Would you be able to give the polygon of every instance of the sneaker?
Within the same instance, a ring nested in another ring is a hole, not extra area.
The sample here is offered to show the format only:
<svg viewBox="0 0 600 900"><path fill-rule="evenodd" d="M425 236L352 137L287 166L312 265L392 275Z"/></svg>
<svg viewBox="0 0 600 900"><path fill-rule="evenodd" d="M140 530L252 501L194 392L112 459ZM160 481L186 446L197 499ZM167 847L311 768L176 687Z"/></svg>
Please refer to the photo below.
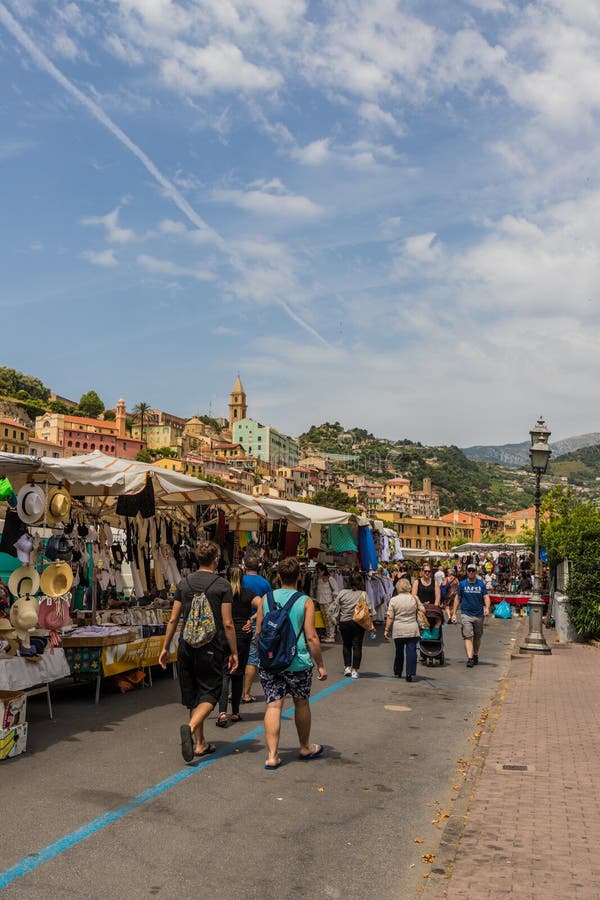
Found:
<svg viewBox="0 0 600 900"><path fill-rule="evenodd" d="M358 679L359 677L359 673L357 672L359 671L353 670L351 672L351 678L354 679Z"/></svg>
<svg viewBox="0 0 600 900"><path fill-rule="evenodd" d="M467 660L466 665L469 669L470 668L474 667L475 664L474 659L471 658Z"/></svg>
<svg viewBox="0 0 600 900"><path fill-rule="evenodd" d="M473 658L473 663L474 665L478 665L479 662L478 655L474 655Z"/></svg>
<svg viewBox="0 0 600 900"><path fill-rule="evenodd" d="M351 675L351 667L348 666L344 668L344 676L346 677L350 677Z"/></svg>

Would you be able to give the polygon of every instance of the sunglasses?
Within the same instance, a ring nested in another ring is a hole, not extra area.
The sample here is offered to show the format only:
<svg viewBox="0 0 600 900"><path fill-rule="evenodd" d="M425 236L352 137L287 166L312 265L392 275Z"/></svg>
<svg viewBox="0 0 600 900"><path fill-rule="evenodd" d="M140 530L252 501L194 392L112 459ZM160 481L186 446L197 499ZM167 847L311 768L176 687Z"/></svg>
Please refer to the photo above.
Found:
<svg viewBox="0 0 600 900"><path fill-rule="evenodd" d="M424 569L421 571L425 574L431 574L431 569Z"/></svg>

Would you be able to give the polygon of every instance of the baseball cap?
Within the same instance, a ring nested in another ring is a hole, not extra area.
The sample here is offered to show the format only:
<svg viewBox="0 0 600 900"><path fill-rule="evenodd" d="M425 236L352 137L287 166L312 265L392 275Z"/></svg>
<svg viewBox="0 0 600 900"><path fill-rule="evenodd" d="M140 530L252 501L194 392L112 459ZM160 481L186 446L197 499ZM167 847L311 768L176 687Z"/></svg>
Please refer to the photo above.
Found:
<svg viewBox="0 0 600 900"><path fill-rule="evenodd" d="M476 565L474 564L469 564L467 567L467 571L476 571L477 569Z"/></svg>

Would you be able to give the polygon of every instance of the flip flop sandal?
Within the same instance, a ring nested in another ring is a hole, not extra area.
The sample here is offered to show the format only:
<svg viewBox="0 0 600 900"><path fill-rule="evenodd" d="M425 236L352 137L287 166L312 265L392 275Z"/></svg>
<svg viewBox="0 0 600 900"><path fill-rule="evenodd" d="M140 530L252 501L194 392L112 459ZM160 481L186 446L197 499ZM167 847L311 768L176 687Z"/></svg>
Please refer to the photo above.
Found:
<svg viewBox="0 0 600 900"><path fill-rule="evenodd" d="M212 744L208 744L206 748L202 751L198 753L194 752L193 756L195 760L196 759L212 754L216 752L216 745Z"/></svg>
<svg viewBox="0 0 600 900"><path fill-rule="evenodd" d="M231 717L230 721L233 723L243 721L242 716L239 714L232 714Z"/></svg>
<svg viewBox="0 0 600 900"><path fill-rule="evenodd" d="M256 698L252 696L251 695L248 699L244 699L244 698L241 699L241 703L245 704L252 703L256 702Z"/></svg>
<svg viewBox="0 0 600 900"><path fill-rule="evenodd" d="M319 744L316 745L317 749L315 751L309 754L299 754L297 758L303 761L315 759L322 755L324 750L324 746Z"/></svg>
<svg viewBox="0 0 600 900"><path fill-rule="evenodd" d="M282 764L282 760L278 760L278 762L274 765L264 764L264 769L269 771L273 771L279 768Z"/></svg>
<svg viewBox="0 0 600 900"><path fill-rule="evenodd" d="M183 725L180 727L181 749L182 756L185 762L191 762L194 758L193 740L191 731L188 725Z"/></svg>
<svg viewBox="0 0 600 900"><path fill-rule="evenodd" d="M221 717L221 716L217 718L216 723L215 723L217 727L223 728L227 728L229 724L229 719L225 716Z"/></svg>

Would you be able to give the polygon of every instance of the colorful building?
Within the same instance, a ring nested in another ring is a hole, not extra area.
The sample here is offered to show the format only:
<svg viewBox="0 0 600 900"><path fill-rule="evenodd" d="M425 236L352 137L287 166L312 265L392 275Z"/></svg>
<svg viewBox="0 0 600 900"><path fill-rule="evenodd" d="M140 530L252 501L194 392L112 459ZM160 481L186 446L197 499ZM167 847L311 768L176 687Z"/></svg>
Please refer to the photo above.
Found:
<svg viewBox="0 0 600 900"><path fill-rule="evenodd" d="M49 412L36 418L35 431L35 438L62 446L65 457L86 453L98 450L109 455L133 460L139 451L145 448L145 441L130 438L126 432L126 415L125 402L121 398L117 406L115 421L79 417Z"/></svg>
<svg viewBox="0 0 600 900"><path fill-rule="evenodd" d="M0 449L4 452L26 455L28 454L29 438L29 431L28 427L18 420L7 418L0 418Z"/></svg>
<svg viewBox="0 0 600 900"><path fill-rule="evenodd" d="M249 418L245 418L233 424L233 442L241 444L248 455L254 456L267 462L276 467L287 466L296 466L299 461L299 446L296 440L283 434L271 426L265 426Z"/></svg>

